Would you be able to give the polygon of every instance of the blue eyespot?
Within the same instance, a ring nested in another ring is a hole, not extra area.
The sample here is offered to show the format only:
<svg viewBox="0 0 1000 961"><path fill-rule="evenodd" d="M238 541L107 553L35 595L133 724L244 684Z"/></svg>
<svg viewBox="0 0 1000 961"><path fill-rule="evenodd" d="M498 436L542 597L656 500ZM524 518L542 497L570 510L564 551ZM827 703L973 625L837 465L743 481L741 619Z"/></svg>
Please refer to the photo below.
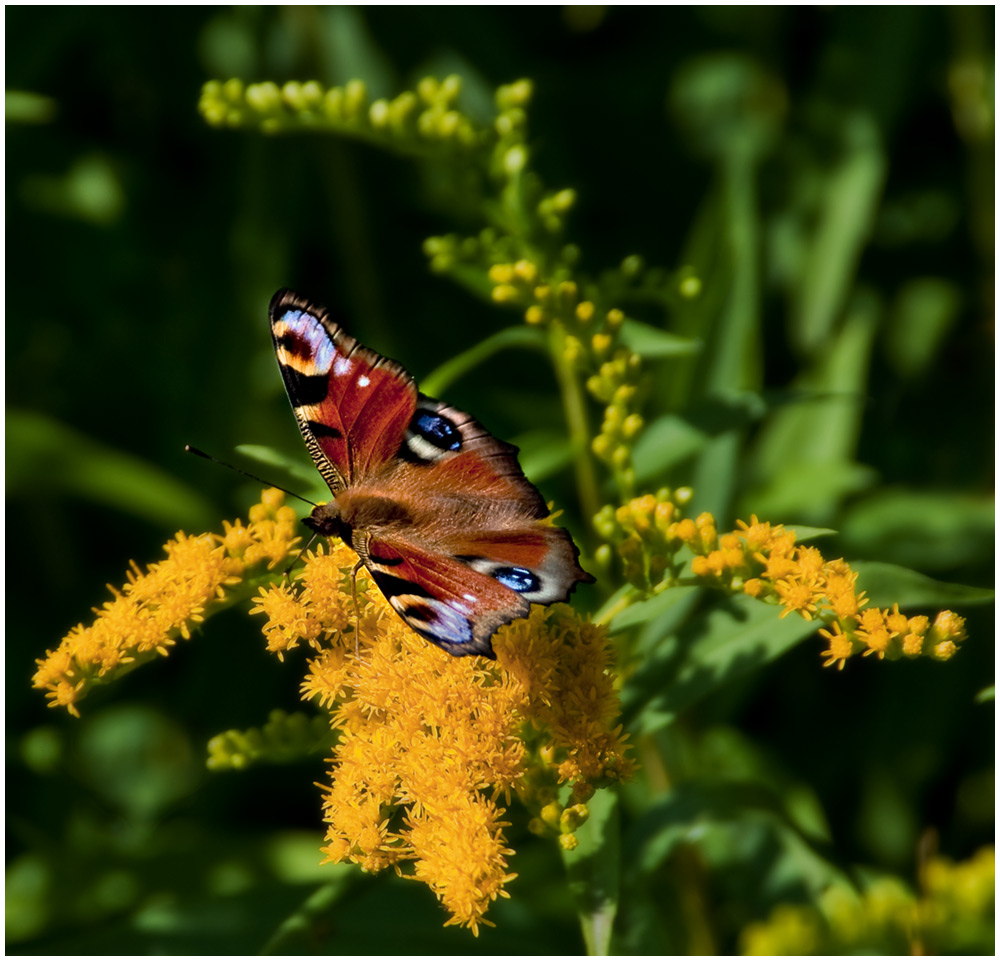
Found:
<svg viewBox="0 0 1000 961"><path fill-rule="evenodd" d="M540 583L539 578L530 570L519 567L505 567L494 570L492 576L506 587L519 593L534 593L539 589Z"/></svg>
<svg viewBox="0 0 1000 961"><path fill-rule="evenodd" d="M452 422L437 414L426 410L418 410L413 419L411 426L411 430L439 449L455 451L461 447L461 435L458 429Z"/></svg>

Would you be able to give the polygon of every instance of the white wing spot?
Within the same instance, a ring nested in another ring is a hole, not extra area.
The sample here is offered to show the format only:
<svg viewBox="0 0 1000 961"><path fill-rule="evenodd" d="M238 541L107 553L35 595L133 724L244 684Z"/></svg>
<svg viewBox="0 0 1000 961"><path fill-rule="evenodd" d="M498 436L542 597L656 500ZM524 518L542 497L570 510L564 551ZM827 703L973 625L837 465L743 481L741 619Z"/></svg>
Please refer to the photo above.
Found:
<svg viewBox="0 0 1000 961"><path fill-rule="evenodd" d="M366 375L362 374L357 380L357 386L361 388L367 387L370 383L370 378Z"/></svg>
<svg viewBox="0 0 1000 961"><path fill-rule="evenodd" d="M351 363L347 358L337 355L332 365L333 369L334 375L339 377L349 373L353 365Z"/></svg>

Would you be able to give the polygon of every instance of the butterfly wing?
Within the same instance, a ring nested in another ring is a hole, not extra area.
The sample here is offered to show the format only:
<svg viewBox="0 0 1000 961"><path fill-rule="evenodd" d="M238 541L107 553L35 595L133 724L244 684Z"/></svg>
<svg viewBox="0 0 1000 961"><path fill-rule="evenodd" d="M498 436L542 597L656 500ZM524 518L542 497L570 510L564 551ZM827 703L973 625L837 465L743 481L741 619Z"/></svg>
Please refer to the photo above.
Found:
<svg viewBox="0 0 1000 961"><path fill-rule="evenodd" d="M399 365L360 345L329 318L327 310L286 289L274 295L269 308L272 335L279 366L302 435L318 469L334 492L340 491L396 455L416 407L417 391L413 378Z"/></svg>
<svg viewBox="0 0 1000 961"><path fill-rule="evenodd" d="M315 510L309 525L326 533L339 533L350 542L393 607L414 630L453 654L493 654L489 639L498 627L526 614L531 603L547 604L566 599L577 583L593 579L578 566L578 552L567 532L550 524L544 500L519 468L516 448L493 437L469 415L419 394L412 378L401 366L360 345L329 318L326 310L289 291L279 291L271 301L270 318L277 357L299 427L315 462L334 493L334 501Z"/></svg>
<svg viewBox="0 0 1000 961"><path fill-rule="evenodd" d="M560 528L549 526L502 532L470 532L464 541L457 539L432 551L414 541L388 535L369 538L365 564L370 574L391 605L413 630L454 655L478 654L495 658L490 639L499 627L529 613L531 603L547 604L566 599L576 581L592 579L577 567L576 550L568 534Z"/></svg>
<svg viewBox="0 0 1000 961"><path fill-rule="evenodd" d="M577 583L593 579L579 567L577 550L567 531L552 525L544 501L519 468L516 447L497 440L466 413L420 395L399 457L379 473L339 496L344 518L366 517L365 525L353 524L355 546L373 578L394 609L414 630L453 654L493 654L489 639L499 626L526 615L532 603L547 604L566 600ZM389 500L393 504L391 522L379 524L369 520Z"/></svg>

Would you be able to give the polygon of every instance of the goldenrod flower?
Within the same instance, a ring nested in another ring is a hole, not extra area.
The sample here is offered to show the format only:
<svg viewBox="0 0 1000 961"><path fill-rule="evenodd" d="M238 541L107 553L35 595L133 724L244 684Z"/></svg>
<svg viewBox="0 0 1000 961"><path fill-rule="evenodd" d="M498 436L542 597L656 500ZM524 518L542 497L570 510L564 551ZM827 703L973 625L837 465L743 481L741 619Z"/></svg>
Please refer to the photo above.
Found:
<svg viewBox="0 0 1000 961"><path fill-rule="evenodd" d="M78 626L40 664L34 683L73 713L92 684L107 681L146 659L165 654L215 607L256 590L254 613L263 614L266 647L281 659L303 643L313 650L301 694L327 712L332 769L323 802L327 831L324 852L328 861L352 860L370 872L389 867L429 885L451 915L446 923L466 925L477 932L487 910L514 875L508 871L504 808L515 791L536 814L545 804L554 808L551 831L560 833L563 846L587 816L586 802L596 787L628 776L632 771L620 725L607 631L578 617L567 605L539 608L495 634L496 664L476 658L453 658L414 633L361 575L355 610L351 580L357 556L341 543L309 553L291 583L275 583L278 565L293 553L295 516L278 491L266 491L247 522L225 523L223 534L179 535L166 545L167 558L142 570L136 566L90 626ZM317 733L308 719L277 714L260 730L221 734L210 746L213 767L240 767L257 756L277 755L290 735L297 745L316 745ZM552 799L562 783L573 786L565 807Z"/></svg>
<svg viewBox="0 0 1000 961"><path fill-rule="evenodd" d="M985 954L993 944L995 871L995 850L987 846L959 865L939 856L931 859L921 870L922 893L917 898L894 879L877 879L860 895L844 887L833 886L820 897L817 905L778 905L767 920L749 925L740 937L743 955L950 954Z"/></svg>
<svg viewBox="0 0 1000 961"><path fill-rule="evenodd" d="M78 717L77 704L94 684L108 682L158 655L166 656L178 637L190 639L192 627L203 621L208 609L223 602L246 577L257 569L272 568L290 554L294 544L295 513L283 504L284 495L275 490L265 492L261 503L251 510L250 525L226 524L224 536L208 533L191 537L181 532L165 545L166 559L150 565L145 572L133 562L121 591L109 586L114 598L103 605L90 625L79 624L64 637L58 648L39 661L32 684L45 691L51 706L62 706Z"/></svg>
<svg viewBox="0 0 1000 961"><path fill-rule="evenodd" d="M880 659L884 657L889 647L890 642L895 635L888 628L884 612L878 609L869 609L861 612L860 623L855 632L857 637L867 645L868 649L864 652L864 656L875 653Z"/></svg>
<svg viewBox="0 0 1000 961"><path fill-rule="evenodd" d="M891 610L868 608L865 593L856 591L857 573L842 559L826 560L817 548L796 543L795 532L751 518L749 522L738 521L736 530L719 534L713 517L705 512L694 520L679 515L691 492L686 489L664 490L654 495L644 495L616 508L607 506L594 517L595 528L607 541L615 543L626 579L644 596L690 580L681 576L682 564L677 552L683 545L693 554L689 569L695 582L727 591L741 590L749 596L782 605L781 618L793 613L822 624L820 632L830 643L822 653L825 666L843 667L850 655L860 652L882 659L927 655L942 661L953 656L965 635L963 619L949 611L941 612L932 627L925 617L906 618L895 605ZM618 602L615 612L628 604L636 595Z"/></svg>
<svg viewBox="0 0 1000 961"><path fill-rule="evenodd" d="M466 925L476 933L489 906L513 876L508 870L502 805L514 790L536 811L549 791L566 782L582 786L576 800L588 795L588 787L629 776L632 767L619 726L607 631L578 617L567 605L533 609L529 616L503 628L493 637L498 663L450 656L413 633L363 577L359 580L360 636L355 638L349 593L341 583L354 564L354 553L335 543L329 551L307 554L301 575L292 589L270 588L260 594L258 611L268 614L267 635L280 634L281 644L268 644L280 654L302 639L318 650L303 685L303 695L331 711L331 724L338 734L323 808L328 827L324 849L327 861L351 860L370 872L389 867L428 884L451 914L449 923ZM578 802L564 827L574 829L586 818ZM316 590L317 584L341 585L326 596Z"/></svg>
<svg viewBox="0 0 1000 961"><path fill-rule="evenodd" d="M854 652L854 645L850 638L846 635L838 622L834 621L830 630L820 629L819 634L826 637L830 643L828 649L822 652L822 656L828 659L823 664L824 668L836 664L838 670L842 670L847 660Z"/></svg>

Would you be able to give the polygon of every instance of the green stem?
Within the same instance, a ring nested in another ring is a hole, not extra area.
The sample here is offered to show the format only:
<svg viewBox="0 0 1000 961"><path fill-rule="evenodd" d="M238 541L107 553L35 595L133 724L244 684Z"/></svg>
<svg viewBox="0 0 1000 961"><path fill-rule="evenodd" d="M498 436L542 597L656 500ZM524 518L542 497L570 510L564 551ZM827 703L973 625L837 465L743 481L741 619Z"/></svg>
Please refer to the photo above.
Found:
<svg viewBox="0 0 1000 961"><path fill-rule="evenodd" d="M582 513L588 524L596 514L600 506L599 487L590 448L591 437L584 394L571 360L567 357L565 329L559 324L553 324L550 329L549 350L559 386L573 454L577 486Z"/></svg>
<svg viewBox="0 0 1000 961"><path fill-rule="evenodd" d="M639 597L638 593L629 592L609 607L603 610L593 618L593 623L601 625L609 624L613 618L626 609Z"/></svg>
<svg viewBox="0 0 1000 961"><path fill-rule="evenodd" d="M597 792L588 803L589 819L576 831L577 847L562 852L570 889L576 901L578 916L588 955L594 956L607 955L611 948L612 927L617 912L621 879L621 830L616 790L606 789Z"/></svg>
<svg viewBox="0 0 1000 961"><path fill-rule="evenodd" d="M278 955L295 953L312 954L320 950L323 942L323 932L327 929L332 908L354 883L348 871L341 876L319 888L295 912L285 919L259 953L263 955Z"/></svg>

